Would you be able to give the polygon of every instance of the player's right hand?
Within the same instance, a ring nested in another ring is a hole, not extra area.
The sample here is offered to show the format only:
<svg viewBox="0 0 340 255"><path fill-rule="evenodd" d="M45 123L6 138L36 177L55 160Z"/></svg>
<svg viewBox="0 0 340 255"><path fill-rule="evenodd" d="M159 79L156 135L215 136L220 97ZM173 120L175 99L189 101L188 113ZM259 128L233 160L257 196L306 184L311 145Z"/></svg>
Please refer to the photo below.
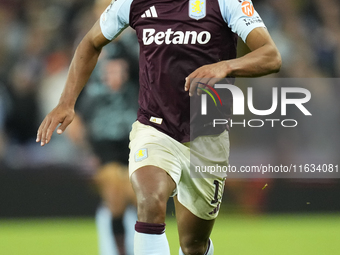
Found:
<svg viewBox="0 0 340 255"><path fill-rule="evenodd" d="M59 104L58 105L58 106L53 109L45 118L38 129L36 142L41 142L41 146L45 146L44 145L49 143L51 139L52 134L59 124L62 124L58 127L57 132L58 134L62 134L70 123L71 123L75 116L74 107L70 107L65 105Z"/></svg>
<svg viewBox="0 0 340 255"><path fill-rule="evenodd" d="M228 61L221 61L219 62L202 66L193 71L193 72L186 77L185 82L184 90L189 92L189 96L195 95L193 94L196 93L201 96L202 92L201 90L197 90L198 87L202 88L206 87L204 85L214 86L217 82L224 78L228 75L230 71L230 67L229 66Z"/></svg>

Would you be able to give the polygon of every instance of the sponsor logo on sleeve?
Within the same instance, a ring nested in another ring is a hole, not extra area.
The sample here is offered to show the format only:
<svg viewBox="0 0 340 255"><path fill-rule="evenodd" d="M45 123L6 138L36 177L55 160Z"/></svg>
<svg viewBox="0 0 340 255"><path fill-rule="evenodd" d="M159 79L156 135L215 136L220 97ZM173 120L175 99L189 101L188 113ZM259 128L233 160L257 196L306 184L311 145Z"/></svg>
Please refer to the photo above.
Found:
<svg viewBox="0 0 340 255"><path fill-rule="evenodd" d="M263 20L259 17L261 16L256 15L258 16L254 16L250 18L244 18L243 20L246 26L249 26L255 24L263 24L264 27L264 25Z"/></svg>
<svg viewBox="0 0 340 255"><path fill-rule="evenodd" d="M251 3L247 1L246 1L242 3L242 11L246 16L251 17L252 17L255 11L254 12L254 8L252 4L253 3Z"/></svg>
<svg viewBox="0 0 340 255"><path fill-rule="evenodd" d="M106 8L101 17L102 18L102 22L105 22L107 20L107 16L106 18L108 12L109 12L113 5L116 0L112 0L108 7Z"/></svg>

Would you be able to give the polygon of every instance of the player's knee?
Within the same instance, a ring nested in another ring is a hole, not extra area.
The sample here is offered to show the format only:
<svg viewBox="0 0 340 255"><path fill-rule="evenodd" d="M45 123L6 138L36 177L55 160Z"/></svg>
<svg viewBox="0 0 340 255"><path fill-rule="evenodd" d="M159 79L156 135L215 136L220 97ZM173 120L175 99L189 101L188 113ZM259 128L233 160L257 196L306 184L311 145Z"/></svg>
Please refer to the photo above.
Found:
<svg viewBox="0 0 340 255"><path fill-rule="evenodd" d="M190 242L192 243L181 244L181 246L182 252L186 255L204 255L206 251L207 247L206 246L206 242Z"/></svg>
<svg viewBox="0 0 340 255"><path fill-rule="evenodd" d="M147 194L149 195L141 196L137 196L138 216L138 220L143 222L156 223L163 223L165 220L166 209L167 199L161 195L157 194Z"/></svg>
<svg viewBox="0 0 340 255"><path fill-rule="evenodd" d="M181 242L181 250L183 254L188 255L213 255L214 253L214 247L212 242L210 238L207 242L205 241L201 242L197 240L192 240L192 242L188 243L184 244L186 243Z"/></svg>

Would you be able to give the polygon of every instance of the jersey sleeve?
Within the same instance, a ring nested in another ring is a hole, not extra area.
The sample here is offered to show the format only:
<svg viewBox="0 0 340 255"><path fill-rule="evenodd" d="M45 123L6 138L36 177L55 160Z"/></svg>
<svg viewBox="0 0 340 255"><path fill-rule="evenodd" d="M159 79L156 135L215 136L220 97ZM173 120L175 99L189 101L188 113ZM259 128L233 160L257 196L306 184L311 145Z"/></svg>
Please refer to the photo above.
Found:
<svg viewBox="0 0 340 255"><path fill-rule="evenodd" d="M112 40L116 38L129 24L130 7L131 5L132 0L113 0L111 3L102 14L100 18L100 25L102 33L108 40Z"/></svg>
<svg viewBox="0 0 340 255"><path fill-rule="evenodd" d="M255 10L251 0L243 1L245 0L218 0L222 16L225 21L234 33L238 34L242 39L245 42L248 35L252 30L258 27L266 27L262 20L259 14Z"/></svg>

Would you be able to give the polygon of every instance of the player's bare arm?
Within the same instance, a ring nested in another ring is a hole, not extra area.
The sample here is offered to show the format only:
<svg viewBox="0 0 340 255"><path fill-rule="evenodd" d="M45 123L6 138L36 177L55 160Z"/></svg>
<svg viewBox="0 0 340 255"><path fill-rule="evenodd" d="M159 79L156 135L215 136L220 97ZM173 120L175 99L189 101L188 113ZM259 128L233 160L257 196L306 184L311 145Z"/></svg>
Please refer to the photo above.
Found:
<svg viewBox="0 0 340 255"><path fill-rule="evenodd" d="M185 85L185 90L188 91L191 96L196 90L196 85L192 83L190 87L190 81L195 78L202 79L202 83L213 85L218 81L227 76L244 77L256 77L278 72L281 66L281 56L275 44L268 33L267 29L263 28L256 28L250 32L246 39L246 43L251 52L242 57L234 59L203 66L197 69L186 78Z"/></svg>
<svg viewBox="0 0 340 255"><path fill-rule="evenodd" d="M77 99L81 91L87 82L97 62L99 54L100 54L102 47L111 42L105 38L102 34L98 20L91 29L85 36L78 46L71 63L66 83L62 94L58 104L45 118L41 124L38 130L36 142L41 142L41 147L50 142L52 134L58 125L61 124L58 128L57 133L61 135L72 121L75 115L74 108Z"/></svg>

